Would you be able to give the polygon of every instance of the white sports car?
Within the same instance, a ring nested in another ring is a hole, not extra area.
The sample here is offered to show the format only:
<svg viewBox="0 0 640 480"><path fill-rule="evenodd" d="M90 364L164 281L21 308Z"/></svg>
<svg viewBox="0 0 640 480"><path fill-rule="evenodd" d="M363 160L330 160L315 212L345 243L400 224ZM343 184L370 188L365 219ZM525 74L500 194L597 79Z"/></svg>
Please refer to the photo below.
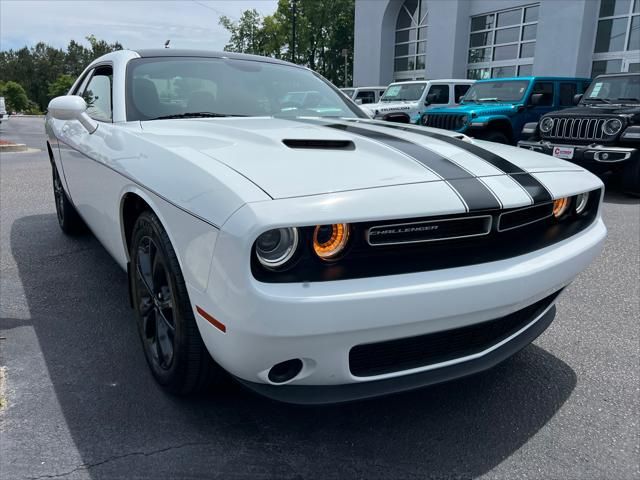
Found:
<svg viewBox="0 0 640 480"><path fill-rule="evenodd" d="M155 379L170 392L187 393L220 380L225 370L255 391L280 400L303 403L335 402L394 392L452 379L491 367L533 341L553 321L557 296L600 252L607 231L599 213L604 188L599 179L576 165L526 150L474 140L456 133L370 120L334 86L310 70L278 60L245 55L164 49L157 51L118 51L95 60L78 79L68 95L51 100L46 122L58 221L64 233L79 233L87 226L128 274L131 299L146 357Z"/></svg>

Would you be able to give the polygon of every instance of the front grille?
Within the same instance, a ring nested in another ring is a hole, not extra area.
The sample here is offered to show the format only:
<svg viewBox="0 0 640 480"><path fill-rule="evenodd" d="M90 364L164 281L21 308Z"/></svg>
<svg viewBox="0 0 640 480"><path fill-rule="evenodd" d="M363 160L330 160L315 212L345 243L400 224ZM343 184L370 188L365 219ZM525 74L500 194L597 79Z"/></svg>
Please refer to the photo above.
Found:
<svg viewBox="0 0 640 480"><path fill-rule="evenodd" d="M367 234L367 240L370 246L383 245L395 245L409 243L415 243L465 238L490 234L492 223L492 215L474 217L467 217L395 224L388 224L370 227Z"/></svg>
<svg viewBox="0 0 640 480"><path fill-rule="evenodd" d="M543 220L550 217L553 213L553 202L549 202L549 203L527 207L504 213L500 215L498 223L498 231L502 232L511 229L520 227Z"/></svg>
<svg viewBox="0 0 640 480"><path fill-rule="evenodd" d="M450 130L460 130L463 126L463 117L466 115L460 114L427 114L427 121L426 126L436 128Z"/></svg>
<svg viewBox="0 0 640 480"><path fill-rule="evenodd" d="M580 141L594 141L603 140L605 137L603 130L603 126L607 119L603 118L581 118L559 117L553 117L553 125L551 130L546 133L542 132L542 137L546 139L558 139Z"/></svg>
<svg viewBox="0 0 640 480"><path fill-rule="evenodd" d="M384 374L432 365L480 353L514 334L536 318L553 302L560 292L559 291L527 307L507 316L473 325L424 335L356 346L349 351L350 372L355 376L366 377Z"/></svg>

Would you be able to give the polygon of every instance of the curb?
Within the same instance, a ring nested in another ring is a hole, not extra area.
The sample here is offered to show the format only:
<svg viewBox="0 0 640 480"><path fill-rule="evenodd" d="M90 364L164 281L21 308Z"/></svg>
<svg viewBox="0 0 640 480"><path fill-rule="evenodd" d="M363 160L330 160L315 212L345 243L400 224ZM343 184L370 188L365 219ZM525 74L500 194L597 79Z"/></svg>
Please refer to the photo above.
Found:
<svg viewBox="0 0 640 480"><path fill-rule="evenodd" d="M0 145L0 153L17 152L22 152L27 150L27 146L24 144L12 144L8 145Z"/></svg>

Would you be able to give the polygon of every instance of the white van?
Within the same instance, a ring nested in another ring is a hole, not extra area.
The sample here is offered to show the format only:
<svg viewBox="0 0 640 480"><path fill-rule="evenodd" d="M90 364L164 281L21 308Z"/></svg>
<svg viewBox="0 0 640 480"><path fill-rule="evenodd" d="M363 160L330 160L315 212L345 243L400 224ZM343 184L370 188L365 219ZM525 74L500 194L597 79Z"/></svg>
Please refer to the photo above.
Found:
<svg viewBox="0 0 640 480"><path fill-rule="evenodd" d="M408 123L416 123L422 112L431 108L456 105L475 81L466 79L440 79L436 80L395 82L389 85L378 103L364 105L360 108L373 118Z"/></svg>
<svg viewBox="0 0 640 480"><path fill-rule="evenodd" d="M0 97L0 122L1 124L3 120L8 120L8 115L6 110L5 101L4 97Z"/></svg>
<svg viewBox="0 0 640 480"><path fill-rule="evenodd" d="M374 86L372 87L364 87L342 88L341 91L356 103L360 105L377 103L387 87L383 86Z"/></svg>

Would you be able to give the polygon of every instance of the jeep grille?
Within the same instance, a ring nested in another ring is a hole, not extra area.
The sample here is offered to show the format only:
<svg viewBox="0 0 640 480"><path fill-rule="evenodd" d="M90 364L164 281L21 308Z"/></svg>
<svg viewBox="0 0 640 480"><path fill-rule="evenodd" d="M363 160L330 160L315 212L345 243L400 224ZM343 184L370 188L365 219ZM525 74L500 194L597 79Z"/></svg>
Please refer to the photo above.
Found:
<svg viewBox="0 0 640 480"><path fill-rule="evenodd" d="M463 126L463 122L462 120L465 115L463 114L431 114L427 113L427 121L425 125L429 127L444 129L449 130L460 130Z"/></svg>
<svg viewBox="0 0 640 480"><path fill-rule="evenodd" d="M553 121L553 127L548 133L542 133L542 138L555 139L566 139L584 141L594 141L603 140L605 136L603 132L603 125L607 119L603 118L578 118L552 117Z"/></svg>

